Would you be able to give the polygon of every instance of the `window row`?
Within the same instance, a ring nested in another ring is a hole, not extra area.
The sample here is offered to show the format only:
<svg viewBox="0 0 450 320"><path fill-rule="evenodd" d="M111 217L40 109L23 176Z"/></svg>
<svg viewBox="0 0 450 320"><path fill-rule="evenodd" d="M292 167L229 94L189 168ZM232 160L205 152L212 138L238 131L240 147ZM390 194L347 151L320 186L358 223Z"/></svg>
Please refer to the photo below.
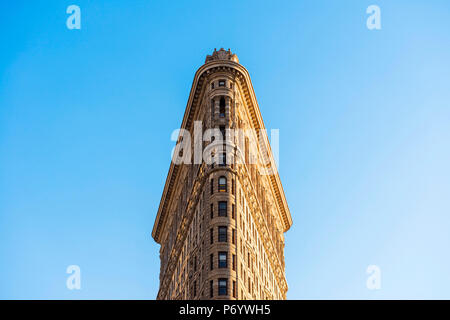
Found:
<svg viewBox="0 0 450 320"><path fill-rule="evenodd" d="M228 215L228 205L227 201L219 201L218 204L218 216L221 217L227 217ZM231 215L232 219L235 219L236 216L235 211L235 206L236 205L232 204L231 211ZM210 206L210 218L213 219L214 217L214 206L212 203Z"/></svg>
<svg viewBox="0 0 450 320"><path fill-rule="evenodd" d="M228 252L224 251L221 251L217 253L217 268L221 269L222 268L228 268L228 263L229 265L228 258ZM233 271L236 271L236 255L232 253L231 267ZM215 266L214 259L214 254L210 254L210 270L214 270Z"/></svg>
<svg viewBox="0 0 450 320"><path fill-rule="evenodd" d="M220 296L225 296L229 295L229 287L228 282L230 281L226 278L220 278L216 281L218 281L218 288L217 295ZM237 288L236 281L233 280L232 283L231 293L232 297L237 298ZM210 298L214 297L214 280L210 280Z"/></svg>
<svg viewBox="0 0 450 320"><path fill-rule="evenodd" d="M222 79L218 80L218 86L221 87L226 87L226 85L227 81L225 79ZM214 89L215 87L215 83L213 82L211 82L211 89ZM230 88L234 87L233 86L231 82L230 84Z"/></svg>
<svg viewBox="0 0 450 320"><path fill-rule="evenodd" d="M221 118L225 118L225 114L226 106L225 98L223 97L221 97L219 101L219 117ZM215 109L215 102L214 100L215 99L211 100L211 115L212 119L214 119Z"/></svg>
<svg viewBox="0 0 450 320"><path fill-rule="evenodd" d="M228 190L227 179L225 176L221 176L218 180L218 192L227 192ZM214 179L211 179L210 182L210 193L211 195L214 194ZM232 194L234 194L235 185L234 184L234 180L233 178L232 185Z"/></svg>
<svg viewBox="0 0 450 320"><path fill-rule="evenodd" d="M218 229L218 242L228 242L228 228L225 226L219 226ZM237 243L236 236L236 229L232 228L232 236L231 238L232 244L236 244ZM212 227L210 230L210 244L213 244L214 242L214 232Z"/></svg>

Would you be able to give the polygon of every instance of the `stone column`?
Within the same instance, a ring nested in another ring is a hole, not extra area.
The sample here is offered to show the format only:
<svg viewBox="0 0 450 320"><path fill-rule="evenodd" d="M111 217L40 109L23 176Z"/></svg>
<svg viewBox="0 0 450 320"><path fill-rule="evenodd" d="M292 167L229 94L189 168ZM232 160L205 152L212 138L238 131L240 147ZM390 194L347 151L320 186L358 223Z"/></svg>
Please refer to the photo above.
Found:
<svg viewBox="0 0 450 320"><path fill-rule="evenodd" d="M225 98L225 117L227 120L228 127L231 123L231 118L230 116L231 112L230 108L231 98L227 96Z"/></svg>

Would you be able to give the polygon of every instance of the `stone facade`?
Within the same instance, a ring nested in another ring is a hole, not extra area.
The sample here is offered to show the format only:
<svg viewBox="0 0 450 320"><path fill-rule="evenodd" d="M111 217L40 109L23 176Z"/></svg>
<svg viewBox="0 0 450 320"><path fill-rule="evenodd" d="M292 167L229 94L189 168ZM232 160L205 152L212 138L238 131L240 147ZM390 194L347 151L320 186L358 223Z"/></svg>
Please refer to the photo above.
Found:
<svg viewBox="0 0 450 320"><path fill-rule="evenodd" d="M180 134L174 156L189 160L179 164L172 160L153 230L152 236L160 245L160 288L156 299L285 299L288 288L285 276L284 247L284 233L292 226L292 221L267 136L256 99L248 72L239 62L237 56L229 51L221 49L207 56L205 63L196 73L181 128L192 134L192 145L187 143L189 138ZM201 128L200 145L203 157L195 162L195 129L196 125ZM217 127L223 139L205 139L204 131ZM239 128L239 133L230 133Z"/></svg>

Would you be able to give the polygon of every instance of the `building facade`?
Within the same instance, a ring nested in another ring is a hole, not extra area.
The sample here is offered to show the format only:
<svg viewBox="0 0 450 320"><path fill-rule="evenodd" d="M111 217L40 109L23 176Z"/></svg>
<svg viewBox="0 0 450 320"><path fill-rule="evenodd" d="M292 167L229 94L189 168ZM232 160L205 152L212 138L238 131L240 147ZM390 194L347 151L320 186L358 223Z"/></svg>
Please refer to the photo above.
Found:
<svg viewBox="0 0 450 320"><path fill-rule="evenodd" d="M152 236L160 246L160 286L157 299L285 299L288 288L285 273L284 248L284 234L292 224L292 220L259 109L248 72L239 62L237 56L228 50L220 49L207 56L205 63L196 72L153 229Z"/></svg>

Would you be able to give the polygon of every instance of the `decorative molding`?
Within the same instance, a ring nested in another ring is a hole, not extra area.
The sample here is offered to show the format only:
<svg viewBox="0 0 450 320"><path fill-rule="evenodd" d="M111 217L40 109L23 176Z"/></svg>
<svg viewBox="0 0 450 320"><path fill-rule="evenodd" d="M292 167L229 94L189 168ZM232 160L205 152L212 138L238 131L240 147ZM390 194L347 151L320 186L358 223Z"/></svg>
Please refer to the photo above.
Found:
<svg viewBox="0 0 450 320"><path fill-rule="evenodd" d="M229 60L234 62L239 63L239 61L237 55L232 53L230 49L227 50L229 51L225 51L222 47L218 52L215 48L212 55L207 55L205 62L206 63L216 60Z"/></svg>

